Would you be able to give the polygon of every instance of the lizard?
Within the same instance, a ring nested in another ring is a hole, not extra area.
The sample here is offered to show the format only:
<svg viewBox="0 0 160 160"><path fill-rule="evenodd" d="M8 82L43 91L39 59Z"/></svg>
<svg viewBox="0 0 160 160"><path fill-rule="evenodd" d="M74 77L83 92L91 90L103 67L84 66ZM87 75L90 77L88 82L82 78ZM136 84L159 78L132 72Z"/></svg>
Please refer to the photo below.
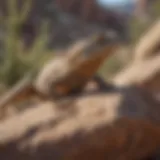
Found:
<svg viewBox="0 0 160 160"><path fill-rule="evenodd" d="M106 33L99 33L86 39L79 40L77 43L72 45L71 50L69 47L66 54L60 55L50 60L44 65L40 71L35 71L28 74L9 91L1 98L0 103L0 108L4 108L7 104L18 101L23 100L27 97L34 95L38 95L42 99L46 99L62 97L71 93L80 92L86 85L91 79L96 80L96 76L94 77L96 72L108 56L113 54L113 53L123 42L123 38L114 35L110 35Z"/></svg>

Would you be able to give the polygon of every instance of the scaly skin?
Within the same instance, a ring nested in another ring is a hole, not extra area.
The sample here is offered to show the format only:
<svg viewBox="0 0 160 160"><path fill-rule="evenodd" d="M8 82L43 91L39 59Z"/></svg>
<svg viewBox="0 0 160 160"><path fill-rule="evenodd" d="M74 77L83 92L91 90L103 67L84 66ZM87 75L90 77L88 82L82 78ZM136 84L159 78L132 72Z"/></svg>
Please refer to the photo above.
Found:
<svg viewBox="0 0 160 160"><path fill-rule="evenodd" d="M118 37L110 37L103 34L98 34L94 36L84 40L78 42L69 49L68 48L67 54L61 55L63 56L58 56L47 63L37 75L37 77L32 75L33 74L28 75L12 89L2 97L0 103L0 107L3 107L10 103L28 98L28 97L33 95L37 95L41 98L47 99L48 98L55 98L67 95L75 92L79 92L85 87L89 80L93 78L96 72L102 64L106 58L114 52L118 47L121 43L121 39Z"/></svg>

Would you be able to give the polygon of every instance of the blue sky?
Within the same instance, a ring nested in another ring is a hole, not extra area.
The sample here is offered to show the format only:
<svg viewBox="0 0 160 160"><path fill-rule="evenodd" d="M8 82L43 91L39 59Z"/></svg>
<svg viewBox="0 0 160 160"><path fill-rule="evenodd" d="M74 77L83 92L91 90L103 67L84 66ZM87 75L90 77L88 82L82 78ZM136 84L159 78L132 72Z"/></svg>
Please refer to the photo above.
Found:
<svg viewBox="0 0 160 160"><path fill-rule="evenodd" d="M99 4L100 5L104 7L105 8L110 8L117 9L123 12L132 12L132 10L134 7L135 1L137 0L97 0L97 1Z"/></svg>
<svg viewBox="0 0 160 160"><path fill-rule="evenodd" d="M96 0L103 4L114 5L112 6L117 5L124 5L130 3L132 3L133 0Z"/></svg>

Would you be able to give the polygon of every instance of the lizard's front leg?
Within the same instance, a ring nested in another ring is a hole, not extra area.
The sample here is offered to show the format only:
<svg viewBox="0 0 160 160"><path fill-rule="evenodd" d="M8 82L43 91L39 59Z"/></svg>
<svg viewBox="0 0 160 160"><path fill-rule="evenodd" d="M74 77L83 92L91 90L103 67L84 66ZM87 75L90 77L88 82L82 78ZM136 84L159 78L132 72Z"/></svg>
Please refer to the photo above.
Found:
<svg viewBox="0 0 160 160"><path fill-rule="evenodd" d="M112 84L107 82L104 80L103 79L102 77L101 79L101 75L100 77L97 73L96 75L94 75L90 82L94 82L100 91L101 90L109 90L113 89L113 85Z"/></svg>

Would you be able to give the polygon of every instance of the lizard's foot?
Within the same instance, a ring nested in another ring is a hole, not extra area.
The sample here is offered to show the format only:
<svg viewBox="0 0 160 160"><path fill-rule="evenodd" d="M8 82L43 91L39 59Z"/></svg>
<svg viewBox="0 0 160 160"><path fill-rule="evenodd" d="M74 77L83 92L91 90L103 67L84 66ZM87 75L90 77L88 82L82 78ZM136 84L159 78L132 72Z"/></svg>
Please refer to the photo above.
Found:
<svg viewBox="0 0 160 160"><path fill-rule="evenodd" d="M94 75L94 76L91 80L91 82L95 83L97 89L98 88L100 90L109 90L113 89L113 85L112 84L105 81L98 75Z"/></svg>

